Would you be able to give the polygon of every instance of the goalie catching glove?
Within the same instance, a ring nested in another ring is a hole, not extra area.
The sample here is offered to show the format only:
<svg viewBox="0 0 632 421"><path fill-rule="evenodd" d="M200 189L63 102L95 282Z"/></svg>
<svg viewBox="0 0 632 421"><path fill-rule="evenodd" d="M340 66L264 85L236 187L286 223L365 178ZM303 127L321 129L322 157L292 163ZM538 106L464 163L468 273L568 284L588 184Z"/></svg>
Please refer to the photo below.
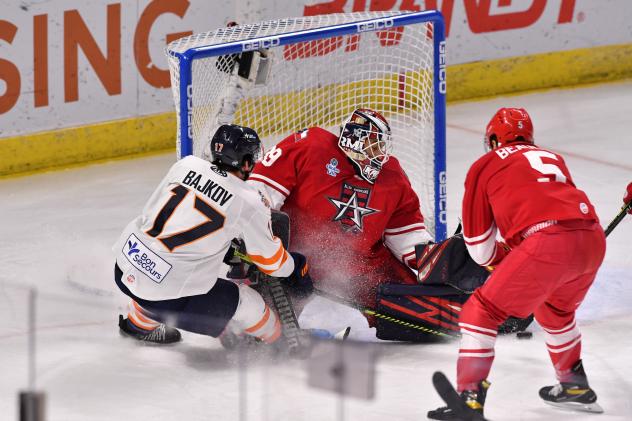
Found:
<svg viewBox="0 0 632 421"><path fill-rule="evenodd" d="M438 244L429 243L417 245L415 249L416 255L416 268L418 272L418 283L425 285L450 286L458 291L469 294L482 285L489 275L489 271L477 264L470 256L467 250L462 234L457 234Z"/></svg>

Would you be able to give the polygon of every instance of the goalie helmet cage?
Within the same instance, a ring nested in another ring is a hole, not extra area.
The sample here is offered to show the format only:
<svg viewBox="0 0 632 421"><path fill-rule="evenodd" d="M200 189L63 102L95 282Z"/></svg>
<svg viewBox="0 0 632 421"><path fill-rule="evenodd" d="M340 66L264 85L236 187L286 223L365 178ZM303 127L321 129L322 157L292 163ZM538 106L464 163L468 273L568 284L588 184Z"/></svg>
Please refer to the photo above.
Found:
<svg viewBox="0 0 632 421"><path fill-rule="evenodd" d="M445 77L446 73L444 25L442 15L437 11L417 12L356 12L282 19L223 28L182 38L169 44L167 52L177 115L177 147L178 159L191 154L208 158L209 139L220 124L231 123L252 127L258 132L267 150L284 137L305 128L320 126L338 134L339 127L356 107L368 107L380 112L389 120L393 133L394 155L400 161L420 199L427 229L439 241L446 238ZM249 54L249 63L239 70L239 58Z"/></svg>

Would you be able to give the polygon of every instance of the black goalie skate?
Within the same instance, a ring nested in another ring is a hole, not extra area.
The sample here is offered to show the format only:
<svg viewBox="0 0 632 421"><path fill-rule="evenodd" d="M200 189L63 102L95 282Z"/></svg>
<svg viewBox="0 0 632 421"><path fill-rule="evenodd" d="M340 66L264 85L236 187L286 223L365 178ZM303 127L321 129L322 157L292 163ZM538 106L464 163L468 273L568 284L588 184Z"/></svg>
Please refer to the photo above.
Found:
<svg viewBox="0 0 632 421"><path fill-rule="evenodd" d="M593 390L589 387L581 360L579 360L572 369L574 379L570 382L562 382L552 386L547 386L540 389L539 395L546 403L560 408L587 412L596 413L601 413L604 411L597 402L597 396Z"/></svg>
<svg viewBox="0 0 632 421"><path fill-rule="evenodd" d="M133 325L125 318L121 315L119 315L119 328L122 335L131 337L140 341L158 344L169 344L177 342L181 340L181 333L176 329L162 324L150 331L140 329Z"/></svg>

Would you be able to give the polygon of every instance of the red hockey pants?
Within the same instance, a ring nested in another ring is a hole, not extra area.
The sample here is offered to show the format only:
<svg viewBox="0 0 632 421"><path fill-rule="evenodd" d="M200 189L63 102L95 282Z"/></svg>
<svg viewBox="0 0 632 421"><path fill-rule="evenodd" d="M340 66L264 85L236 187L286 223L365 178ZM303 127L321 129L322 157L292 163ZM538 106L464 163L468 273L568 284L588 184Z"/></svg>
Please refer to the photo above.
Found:
<svg viewBox="0 0 632 421"><path fill-rule="evenodd" d="M483 286L477 290L464 306L460 316L459 324L462 335L457 366L458 391L478 389L478 384L488 376L494 357L494 346L498 326L509 316L524 318L533 313L545 332L546 344L559 381L565 381L574 363L581 357L581 334L575 322L575 312L587 293L603 260L605 252L605 235L598 223L579 221L563 221L533 234L512 250L498 266Z"/></svg>

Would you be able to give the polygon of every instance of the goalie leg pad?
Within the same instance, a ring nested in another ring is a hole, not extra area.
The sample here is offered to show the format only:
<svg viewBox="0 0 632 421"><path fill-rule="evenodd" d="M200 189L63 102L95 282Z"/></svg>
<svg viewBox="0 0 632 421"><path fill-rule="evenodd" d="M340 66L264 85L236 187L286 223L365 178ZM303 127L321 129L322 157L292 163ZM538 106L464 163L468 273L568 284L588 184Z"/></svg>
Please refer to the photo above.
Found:
<svg viewBox="0 0 632 421"><path fill-rule="evenodd" d="M377 312L386 316L424 328L425 330L409 326L404 323L393 322L387 318L378 317L376 321L376 335L379 339L418 342L434 342L445 339L445 335L457 337L459 333L458 320L462 305L468 297L464 294L460 294L454 290L450 291L441 288L433 295L432 286L425 286L424 295L411 295L406 293L419 292L419 286L414 286L390 284L385 284L380 286L378 293ZM441 332L442 336L431 332Z"/></svg>

